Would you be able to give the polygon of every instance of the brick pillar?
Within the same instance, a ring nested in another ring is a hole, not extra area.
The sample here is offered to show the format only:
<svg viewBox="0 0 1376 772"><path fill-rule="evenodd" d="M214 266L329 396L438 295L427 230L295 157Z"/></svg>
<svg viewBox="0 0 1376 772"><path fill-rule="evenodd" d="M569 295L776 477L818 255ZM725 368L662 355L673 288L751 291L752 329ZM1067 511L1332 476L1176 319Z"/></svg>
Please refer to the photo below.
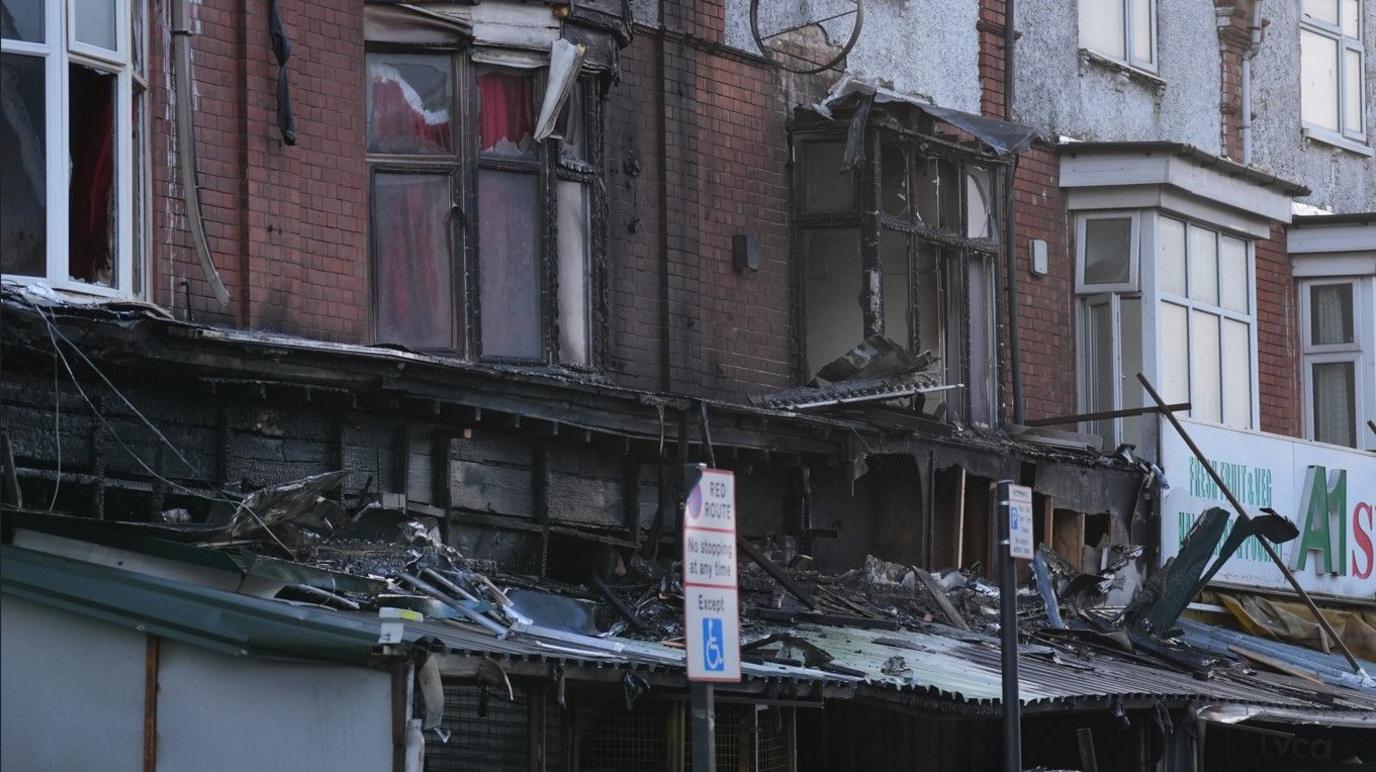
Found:
<svg viewBox="0 0 1376 772"><path fill-rule="evenodd" d="M1005 28L1006 0L980 0L978 26L979 38L979 75L981 91L981 112L988 116L1005 119Z"/></svg>
<svg viewBox="0 0 1376 772"><path fill-rule="evenodd" d="M1242 135L1243 111L1243 91L1242 64L1251 45L1253 16L1256 0L1215 0L1217 28L1220 51L1221 83L1220 106L1221 155L1240 162L1244 156Z"/></svg>

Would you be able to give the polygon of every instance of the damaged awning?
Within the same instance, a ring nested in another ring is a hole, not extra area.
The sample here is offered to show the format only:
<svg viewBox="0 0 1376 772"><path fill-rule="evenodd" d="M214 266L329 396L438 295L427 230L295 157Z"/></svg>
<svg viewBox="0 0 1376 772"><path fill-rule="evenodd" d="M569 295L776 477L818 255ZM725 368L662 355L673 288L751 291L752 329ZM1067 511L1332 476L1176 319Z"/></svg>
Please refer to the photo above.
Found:
<svg viewBox="0 0 1376 772"><path fill-rule="evenodd" d="M928 98L919 95L905 94L847 72L835 83L821 102L813 106L814 111L828 118L833 117L833 110L838 108L874 104L898 104L915 109L932 118L971 134L1000 156L1019 153L1027 149L1038 136L1036 130L1025 125L936 105ZM860 108L855 115L860 116L868 112L867 108Z"/></svg>

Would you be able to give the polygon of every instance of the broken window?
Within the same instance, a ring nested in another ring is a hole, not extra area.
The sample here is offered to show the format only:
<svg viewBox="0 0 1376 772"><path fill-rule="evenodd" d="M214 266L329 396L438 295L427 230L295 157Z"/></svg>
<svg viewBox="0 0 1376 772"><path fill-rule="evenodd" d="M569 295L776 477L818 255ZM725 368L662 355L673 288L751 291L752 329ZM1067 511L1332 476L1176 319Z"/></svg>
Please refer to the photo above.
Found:
<svg viewBox="0 0 1376 772"><path fill-rule="evenodd" d="M103 295L138 292L141 273L135 268L145 244L143 114L146 83L144 72L144 0L87 0L72 4L51 0L5 0L0 26L5 51L0 57L0 96L5 106L0 124L0 272L19 281L43 280L53 286Z"/></svg>
<svg viewBox="0 0 1376 772"><path fill-rule="evenodd" d="M1143 407L1146 398L1135 374L1145 372L1168 403L1191 402L1191 416L1239 428L1255 426L1254 323L1251 282L1251 245L1247 241L1195 223L1188 223L1150 211L1084 213L1076 219L1076 284L1079 300L1080 402L1084 412L1102 412ZM1110 450L1119 443L1139 445L1149 434L1140 415L1091 421L1086 430L1104 438ZM1142 266L1145 244L1153 248L1150 270ZM1155 358L1145 355L1147 340L1154 340Z"/></svg>
<svg viewBox="0 0 1376 772"><path fill-rule="evenodd" d="M562 80L554 84L537 57L486 52L475 62L461 31L436 28L432 19L418 21L390 7L368 6L370 38L378 41L367 55L368 87L366 97L371 202L374 324L378 341L493 361L593 367L593 291L602 245L596 225L600 112L585 78L578 78L582 58L559 61ZM398 47L409 35L426 47Z"/></svg>
<svg viewBox="0 0 1376 772"><path fill-rule="evenodd" d="M940 410L955 418L992 422L995 411L993 337L995 307L990 259L997 251L996 167L958 152L934 156L929 145L910 135L881 129L873 131L867 143L871 154L850 170L842 169L848 143L838 134L797 134L799 254L803 266L807 368L813 373L871 335L881 334L915 354L931 351L948 384L965 384L964 397L948 405L949 393L927 394L923 409Z"/></svg>
<svg viewBox="0 0 1376 772"><path fill-rule="evenodd" d="M1368 371L1373 342L1371 315L1372 280L1368 277L1323 278L1307 281L1301 288L1301 338L1306 409L1305 420L1306 436L1317 441L1350 447L1360 447L1366 419L1372 418L1372 385L1363 385L1359 374Z"/></svg>

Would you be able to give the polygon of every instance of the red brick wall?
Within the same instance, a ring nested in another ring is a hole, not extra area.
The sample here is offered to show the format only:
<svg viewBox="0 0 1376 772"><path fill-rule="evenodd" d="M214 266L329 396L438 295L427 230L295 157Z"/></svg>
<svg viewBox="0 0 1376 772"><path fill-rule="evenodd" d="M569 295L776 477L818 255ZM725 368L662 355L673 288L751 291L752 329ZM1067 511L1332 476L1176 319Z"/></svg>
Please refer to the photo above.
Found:
<svg viewBox="0 0 1376 772"><path fill-rule="evenodd" d="M610 337L612 366L625 384L727 399L743 399L747 393L783 388L792 383L791 286L788 221L787 108L776 68L720 46L723 12L720 3L690 2L665 6L664 31L640 27L633 45L622 53L622 82L611 91L608 108L607 143L612 304ZM749 232L759 236L761 263L759 272L742 274L732 268L732 236ZM638 173L626 170L632 158L638 163Z"/></svg>
<svg viewBox="0 0 1376 772"><path fill-rule="evenodd" d="M1287 252L1285 232L1280 225L1273 225L1270 238L1255 242L1260 429L1264 431L1298 437L1302 435L1303 395L1299 362L1298 298Z"/></svg>
<svg viewBox="0 0 1376 772"><path fill-rule="evenodd" d="M177 175L171 64L171 15L165 3L152 15L150 37L151 186L153 197L150 280L152 299L184 316L188 306L195 320L278 331L331 340L364 340L367 305L367 264L363 106L362 3L332 0L282 6L286 33L296 46L289 67L299 144L287 147L276 130L275 63L270 50L266 4L191 4L191 15L197 160L203 213L214 261L233 298L222 308L210 293L191 242Z"/></svg>

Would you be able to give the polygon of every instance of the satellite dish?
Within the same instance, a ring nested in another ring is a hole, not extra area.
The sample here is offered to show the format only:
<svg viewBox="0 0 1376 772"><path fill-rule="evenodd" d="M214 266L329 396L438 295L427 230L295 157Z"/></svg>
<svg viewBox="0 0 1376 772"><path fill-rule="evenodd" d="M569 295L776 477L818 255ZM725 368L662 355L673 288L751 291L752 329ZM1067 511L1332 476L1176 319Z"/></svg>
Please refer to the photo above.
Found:
<svg viewBox="0 0 1376 772"><path fill-rule="evenodd" d="M827 70L840 69L839 65L849 54L859 39L864 19L864 0L751 0L750 9L751 32L755 42L764 56L785 70L799 74L816 74Z"/></svg>

